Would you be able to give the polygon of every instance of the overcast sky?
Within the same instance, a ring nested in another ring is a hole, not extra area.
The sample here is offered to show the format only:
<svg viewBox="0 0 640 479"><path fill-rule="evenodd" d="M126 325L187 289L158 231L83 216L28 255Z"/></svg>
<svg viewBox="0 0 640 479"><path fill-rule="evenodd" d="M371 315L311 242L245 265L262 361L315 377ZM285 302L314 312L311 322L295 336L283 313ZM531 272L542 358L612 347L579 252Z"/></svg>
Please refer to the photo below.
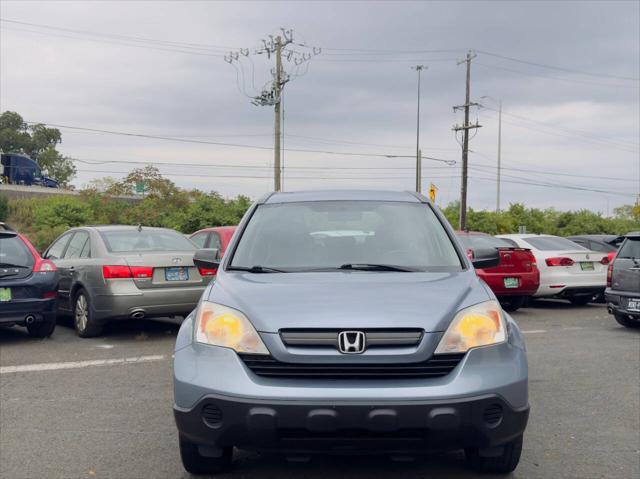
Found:
<svg viewBox="0 0 640 479"><path fill-rule="evenodd" d="M27 121L185 139L189 142L134 137L62 128L61 153L79 159L76 187L103 176L121 177L133 167L163 163L161 171L181 186L230 195L245 194L254 198L272 189L273 108L251 105L251 99L269 79L273 60L256 54L233 65L224 62L224 53L243 47L254 49L281 27L294 29L295 51L311 52L306 46L322 48L285 87L285 148L361 154L355 155L285 151L284 190L343 188L414 189L413 158L386 158L374 155L415 155L417 75L409 66L423 64L429 67L422 75L421 147L424 155L458 162L455 166L424 160L423 183L438 186L438 204L459 198L461 151L451 128L463 118L451 106L464 103L465 67L456 63L471 48L478 53L472 64L472 99L487 106L471 114L482 126L471 141L469 203L474 209L494 209L496 204L497 100L503 101L502 154L503 175L502 206L521 201L532 207L585 208L606 213L617 205L633 203L640 189L640 1L541 2L227 2L34 2L0 1L0 110L18 111ZM264 149L215 145L210 142L258 146ZM295 63L284 61L286 70L295 73Z"/></svg>

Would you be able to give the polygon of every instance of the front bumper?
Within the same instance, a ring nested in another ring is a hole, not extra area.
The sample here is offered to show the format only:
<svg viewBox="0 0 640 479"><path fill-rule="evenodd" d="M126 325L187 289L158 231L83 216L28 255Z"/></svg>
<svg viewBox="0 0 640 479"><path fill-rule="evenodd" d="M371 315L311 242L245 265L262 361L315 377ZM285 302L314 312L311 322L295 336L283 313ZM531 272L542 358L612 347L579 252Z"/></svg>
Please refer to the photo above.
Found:
<svg viewBox="0 0 640 479"><path fill-rule="evenodd" d="M528 415L528 366L520 332L515 324L509 321L509 340L502 344L470 350L454 370L444 377L407 379L298 379L263 377L252 373L235 352L229 349L191 343L192 325L190 316L183 324L178 336L174 362L175 417L179 432L196 444L218 448L232 445L252 449L265 449L339 452L340 447L352 452L361 445L368 451L383 449L388 451L446 449L500 446L525 431ZM490 425L486 418L492 412L501 416L499 422Z"/></svg>
<svg viewBox="0 0 640 479"><path fill-rule="evenodd" d="M0 324L7 324L24 323L27 316L33 316L35 321L40 321L52 319L55 315L56 298L38 299L26 299L9 301L0 303Z"/></svg>
<svg viewBox="0 0 640 479"><path fill-rule="evenodd" d="M503 445L523 433L528 420L529 406L515 409L499 396L493 395L456 400L370 401L263 401L208 394L191 409L174 408L175 420L180 433L196 444L217 449L229 446L250 449L308 454L316 452L332 453L421 452L472 447L487 448Z"/></svg>

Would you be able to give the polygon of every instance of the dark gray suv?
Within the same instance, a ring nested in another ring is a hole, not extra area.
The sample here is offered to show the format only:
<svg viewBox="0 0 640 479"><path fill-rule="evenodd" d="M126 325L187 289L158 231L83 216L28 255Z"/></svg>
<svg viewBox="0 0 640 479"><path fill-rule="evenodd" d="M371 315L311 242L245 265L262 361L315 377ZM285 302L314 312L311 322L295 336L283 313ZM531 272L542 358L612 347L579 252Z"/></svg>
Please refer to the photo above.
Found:
<svg viewBox="0 0 640 479"><path fill-rule="evenodd" d="M626 327L640 327L640 231L627 234L614 260L609 266L605 295L609 313L613 314L617 322Z"/></svg>

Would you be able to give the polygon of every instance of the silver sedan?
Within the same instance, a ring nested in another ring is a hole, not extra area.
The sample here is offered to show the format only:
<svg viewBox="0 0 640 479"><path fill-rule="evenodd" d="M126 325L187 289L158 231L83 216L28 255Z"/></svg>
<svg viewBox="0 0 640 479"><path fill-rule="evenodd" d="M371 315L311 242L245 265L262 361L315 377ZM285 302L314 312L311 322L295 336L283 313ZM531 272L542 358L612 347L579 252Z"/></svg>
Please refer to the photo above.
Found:
<svg viewBox="0 0 640 479"><path fill-rule="evenodd" d="M199 268L194 265L193 258L196 246L182 235L172 229L114 225L72 228L53 242L45 252L44 257L53 261L61 272L58 293L60 313L72 313L77 334L82 337L99 336L108 320L136 319L172 316L186 316L194 309L204 289L216 274L216 270Z"/></svg>

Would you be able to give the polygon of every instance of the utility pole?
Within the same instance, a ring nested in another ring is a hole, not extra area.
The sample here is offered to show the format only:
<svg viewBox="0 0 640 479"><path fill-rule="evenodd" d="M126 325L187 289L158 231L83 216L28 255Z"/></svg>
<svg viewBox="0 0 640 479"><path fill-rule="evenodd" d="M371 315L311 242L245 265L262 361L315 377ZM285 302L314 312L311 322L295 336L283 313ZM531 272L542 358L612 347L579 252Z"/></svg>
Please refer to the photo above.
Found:
<svg viewBox="0 0 640 479"><path fill-rule="evenodd" d="M274 191L280 191L282 187L282 149L281 145L283 141L281 124L282 118L282 95L285 84L291 80L306 73L310 60L321 53L321 48L307 46L306 44L294 41L292 30L281 29L282 34L275 37L270 34L268 40L262 40L262 46L254 49L244 48L231 52L224 56L224 60L236 68L236 79L240 92L251 99L251 103L257 106L274 106ZM271 69L273 80L270 88L260 91L255 90L250 94L245 83L245 77L253 76L254 63L249 56L252 55L265 55L269 61L273 55L275 59L275 68ZM288 71L283 68L283 58L291 67ZM245 73L244 69L251 67L251 75ZM248 64L243 63L243 59L247 59ZM302 67L306 65L307 69Z"/></svg>
<svg viewBox="0 0 640 479"><path fill-rule="evenodd" d="M427 69L428 67L424 65L417 65L411 68L416 70L418 74L417 97L417 110L416 133L416 192L421 193L421 163L420 140L420 101L421 79L421 73L423 69Z"/></svg>
<svg viewBox="0 0 640 479"><path fill-rule="evenodd" d="M498 131L498 137L497 160L497 188L496 209L496 213L500 213L500 204L501 182L501 138L502 116L502 101L500 98L499 103Z"/></svg>
<svg viewBox="0 0 640 479"><path fill-rule="evenodd" d="M471 60L477 56L469 50L464 60L458 62L458 64L466 63L466 84L465 101L464 105L455 106L454 111L464 108L464 124L461 126L456 124L453 128L454 131L463 131L462 152L462 173L461 190L460 213L459 230L466 230L467 196L468 168L468 158L469 130L482 127L477 123L473 125L469 123L469 112L471 106L478 106L478 103L470 103L470 86L471 78L470 74L471 64Z"/></svg>
<svg viewBox="0 0 640 479"><path fill-rule="evenodd" d="M281 126L281 90L283 85L281 84L282 64L281 54L282 46L282 41L280 36L277 36L275 40L275 45L276 67L274 78L273 88L275 100L275 126L274 149L274 191L281 191L281 158L280 154Z"/></svg>

